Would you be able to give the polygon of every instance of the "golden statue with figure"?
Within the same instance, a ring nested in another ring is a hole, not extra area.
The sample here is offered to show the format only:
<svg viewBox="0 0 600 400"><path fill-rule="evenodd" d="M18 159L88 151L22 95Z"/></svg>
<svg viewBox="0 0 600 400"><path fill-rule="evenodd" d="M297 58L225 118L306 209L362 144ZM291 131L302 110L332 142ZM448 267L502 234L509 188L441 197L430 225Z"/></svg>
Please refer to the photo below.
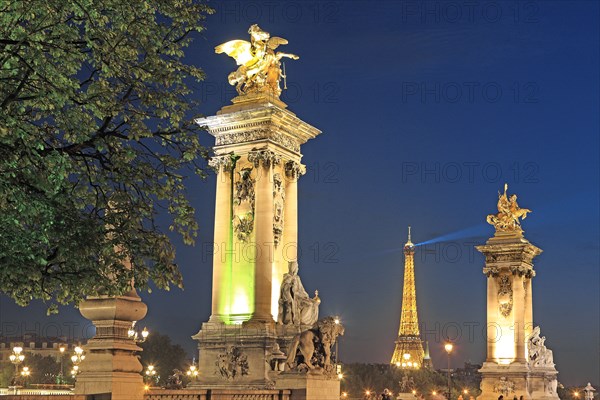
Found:
<svg viewBox="0 0 600 400"><path fill-rule="evenodd" d="M498 193L499 198L497 206L498 210L498 214L491 214L487 216L487 222L495 227L496 232L513 233L522 233L523 231L520 225L520 220L525 219L528 213L532 213L530 209L520 208L517 203L517 196L514 194L509 197L507 193L508 184L505 184L504 189L504 193Z"/></svg>
<svg viewBox="0 0 600 400"><path fill-rule="evenodd" d="M250 42L243 40L232 40L215 47L215 52L219 54L224 53L235 59L239 68L228 76L229 83L235 86L238 94L242 95L254 93L267 93L279 97L281 93L281 88L279 84L281 78L287 79L281 68L281 58L286 57L296 60L300 58L297 55L275 51L279 46L287 44L288 40L278 37L271 37L269 33L262 30L258 25L254 24L249 28Z"/></svg>

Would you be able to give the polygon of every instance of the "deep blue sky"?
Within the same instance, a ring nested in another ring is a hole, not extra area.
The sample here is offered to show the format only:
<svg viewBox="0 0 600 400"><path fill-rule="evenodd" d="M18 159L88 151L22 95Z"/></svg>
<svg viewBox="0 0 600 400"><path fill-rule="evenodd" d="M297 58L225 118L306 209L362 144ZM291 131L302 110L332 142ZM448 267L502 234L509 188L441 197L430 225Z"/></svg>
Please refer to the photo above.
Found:
<svg viewBox="0 0 600 400"><path fill-rule="evenodd" d="M225 78L236 67L232 59L212 52L215 45L236 38L247 39L247 27L256 22L267 32L290 40L284 50L300 55L300 60L286 62L289 89L283 98L300 118L322 130L323 134L302 147L308 172L299 182L301 274L306 290L320 289L321 315L340 314L347 328L339 351L344 362L390 362L399 323L403 267L402 245L406 240L406 225L412 225L414 243L466 229L464 234L420 249L415 257L419 319L425 324L434 362L440 368L444 361L439 338L463 328L452 365L459 366L466 360L482 362L486 346L481 334L485 321L485 277L482 273L483 258L471 248L493 234L493 228L485 223L485 216L495 211L497 193L507 181L510 191L519 194L519 204L534 211L523 224L528 239L545 251L535 262L537 274L533 284L534 317L554 354L561 383L570 384L599 383L599 61L599 3L590 1L484 2L468 7L462 2L228 2L212 2L218 13L208 18L206 32L189 48L189 61L204 68L208 76L195 95L203 102L202 114L212 115L234 95ZM143 293L150 311L142 325L170 335L192 353L196 345L190 338L210 315L211 258L203 253L203 244L212 242L215 180L211 177L204 181L190 177L189 188L201 227L200 239L194 249L177 242L178 259L185 279L185 291ZM45 318L43 304L21 309L5 298L0 298L0 316L3 332L67 333L70 322L79 336L86 325L76 310L64 308L58 317ZM210 146L213 138L204 133L203 141ZM475 332L470 341L468 325Z"/></svg>

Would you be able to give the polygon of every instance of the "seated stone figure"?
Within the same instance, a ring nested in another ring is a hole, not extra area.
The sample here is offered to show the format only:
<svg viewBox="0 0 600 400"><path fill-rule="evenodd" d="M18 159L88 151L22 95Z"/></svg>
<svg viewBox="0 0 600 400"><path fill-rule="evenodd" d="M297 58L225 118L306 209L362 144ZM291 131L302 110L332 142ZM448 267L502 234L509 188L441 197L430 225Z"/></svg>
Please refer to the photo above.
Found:
<svg viewBox="0 0 600 400"><path fill-rule="evenodd" d="M315 298L310 298L303 286L300 278L298 274L298 263L295 261L290 261L288 265L288 273L284 274L280 289L279 308L278 323L283 324L308 325L312 326L317 322L319 309L320 300L316 292Z"/></svg>

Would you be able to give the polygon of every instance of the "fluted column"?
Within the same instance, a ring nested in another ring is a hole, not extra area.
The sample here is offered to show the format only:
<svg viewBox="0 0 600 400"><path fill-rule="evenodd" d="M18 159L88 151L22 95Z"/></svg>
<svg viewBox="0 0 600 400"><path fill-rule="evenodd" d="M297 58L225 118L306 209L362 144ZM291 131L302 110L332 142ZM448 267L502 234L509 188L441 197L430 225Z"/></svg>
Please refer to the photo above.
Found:
<svg viewBox="0 0 600 400"><path fill-rule="evenodd" d="M224 303L228 300L223 297L228 295L224 286L227 280L223 278L229 267L227 256L227 252L231 247L232 195L232 176L233 160L232 155L230 154L213 157L210 162L210 166L217 170L215 211L213 264L212 293L211 322L222 322L221 315L223 311Z"/></svg>
<svg viewBox="0 0 600 400"><path fill-rule="evenodd" d="M299 177L305 173L305 166L295 161L288 161L285 165L286 184L285 191L284 228L284 232L285 240L282 244L282 250L283 258L285 262L293 261L298 259L298 188L298 183Z"/></svg>
<svg viewBox="0 0 600 400"><path fill-rule="evenodd" d="M254 310L250 320L254 322L273 322L271 311L272 277L272 271L274 259L274 245L273 222L274 213L273 190L273 165L281 163L280 156L269 150L256 150L248 153L248 161L254 164L257 171L255 190L256 201L254 222L255 232L256 250L254 284Z"/></svg>
<svg viewBox="0 0 600 400"><path fill-rule="evenodd" d="M494 359L496 338L498 334L497 330L498 326L496 323L496 317L497 301L495 279L494 275L497 275L497 270L483 270L487 277L487 336L486 340L487 348L487 354L486 361L488 362L497 361Z"/></svg>
<svg viewBox="0 0 600 400"><path fill-rule="evenodd" d="M513 281L512 283L515 307L514 314L514 326L516 343L515 362L526 362L525 353L525 342L526 338L524 333L525 309L525 298L524 279L522 274L513 274Z"/></svg>

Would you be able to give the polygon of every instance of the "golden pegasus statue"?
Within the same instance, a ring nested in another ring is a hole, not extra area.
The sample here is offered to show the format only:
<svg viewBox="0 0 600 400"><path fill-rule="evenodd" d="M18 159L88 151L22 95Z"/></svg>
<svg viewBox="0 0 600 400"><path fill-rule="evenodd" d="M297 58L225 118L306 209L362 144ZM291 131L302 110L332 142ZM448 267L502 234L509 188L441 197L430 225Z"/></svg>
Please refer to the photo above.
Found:
<svg viewBox="0 0 600 400"><path fill-rule="evenodd" d="M507 194L508 184L504 185L504 194L498 193L499 198L497 206L498 210L498 214L491 214L487 216L487 222L495 227L496 232L522 234L523 231L520 225L520 219L525 219L528 213L532 212L530 209L520 208L517 203L517 197L514 193L509 198Z"/></svg>
<svg viewBox="0 0 600 400"><path fill-rule="evenodd" d="M228 76L229 83L235 86L239 95L254 93L269 93L278 97L282 93L279 83L282 78L287 78L281 68L281 58L286 57L296 60L300 58L297 55L274 51L278 46L287 44L288 40L278 37L271 37L269 33L262 30L258 25L254 24L249 28L250 42L243 40L232 40L215 47L215 52L219 54L224 53L235 59L239 68Z"/></svg>

